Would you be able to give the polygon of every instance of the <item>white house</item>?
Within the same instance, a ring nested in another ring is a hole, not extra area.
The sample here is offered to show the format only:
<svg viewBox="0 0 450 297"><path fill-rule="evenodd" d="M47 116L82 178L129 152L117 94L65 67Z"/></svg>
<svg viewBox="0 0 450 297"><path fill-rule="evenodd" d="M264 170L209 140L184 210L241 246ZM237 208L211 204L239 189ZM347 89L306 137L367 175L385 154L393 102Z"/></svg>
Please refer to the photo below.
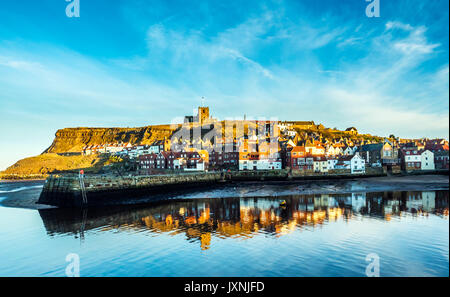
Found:
<svg viewBox="0 0 450 297"><path fill-rule="evenodd" d="M105 149L107 153L116 154L122 152L124 149L132 147L133 146L129 143L124 144L122 143L114 143L110 144L107 144Z"/></svg>
<svg viewBox="0 0 450 297"><path fill-rule="evenodd" d="M342 149L340 147L333 145L329 145L327 149L325 154L328 156L337 156L341 154L342 154Z"/></svg>
<svg viewBox="0 0 450 297"><path fill-rule="evenodd" d="M326 158L324 157L314 157L314 162L313 169L314 167L314 172L319 172L324 173L328 172L328 162Z"/></svg>
<svg viewBox="0 0 450 297"><path fill-rule="evenodd" d="M365 160L358 154L356 154L352 157L351 162L351 172L352 174L359 173L365 173Z"/></svg>
<svg viewBox="0 0 450 297"><path fill-rule="evenodd" d="M152 153L156 154L160 153L161 149L160 151L160 146L158 145L151 145L149 148L149 152Z"/></svg>
<svg viewBox="0 0 450 297"><path fill-rule="evenodd" d="M355 146L348 146L344 149L343 154L346 155L354 155L357 149L357 147Z"/></svg>
<svg viewBox="0 0 450 297"><path fill-rule="evenodd" d="M310 154L315 156L324 155L325 153L325 148L320 145L321 144L305 144L305 148L306 152Z"/></svg>
<svg viewBox="0 0 450 297"><path fill-rule="evenodd" d="M335 166L336 169L350 169L352 174L365 173L365 160L358 154L356 154L352 156L344 156L339 158L337 163Z"/></svg>
<svg viewBox="0 0 450 297"><path fill-rule="evenodd" d="M285 130L284 132L287 136L291 137L295 137L297 134L298 133L294 130Z"/></svg>
<svg viewBox="0 0 450 297"><path fill-rule="evenodd" d="M290 123L280 122L279 121L278 126L279 130L281 131L285 131L287 129L292 127L294 125Z"/></svg>
<svg viewBox="0 0 450 297"><path fill-rule="evenodd" d="M359 173L365 173L365 160L358 154L356 154L352 157L351 162L351 172L352 174Z"/></svg>
<svg viewBox="0 0 450 297"><path fill-rule="evenodd" d="M404 166L407 171L412 170L417 170L421 169L421 153L416 149L406 149L408 150L403 150L403 160Z"/></svg>
<svg viewBox="0 0 450 297"><path fill-rule="evenodd" d="M421 158L421 170L433 170L435 169L434 158L434 153L428 150L426 150L422 152L420 156Z"/></svg>
<svg viewBox="0 0 450 297"><path fill-rule="evenodd" d="M278 155L279 154L265 155L261 155L258 153L254 153L250 154L241 154L239 160L239 170L277 170L282 169L282 162Z"/></svg>
<svg viewBox="0 0 450 297"><path fill-rule="evenodd" d="M328 158L327 162L327 166L328 170L336 169L335 168L336 163L337 165L338 160L333 158Z"/></svg>

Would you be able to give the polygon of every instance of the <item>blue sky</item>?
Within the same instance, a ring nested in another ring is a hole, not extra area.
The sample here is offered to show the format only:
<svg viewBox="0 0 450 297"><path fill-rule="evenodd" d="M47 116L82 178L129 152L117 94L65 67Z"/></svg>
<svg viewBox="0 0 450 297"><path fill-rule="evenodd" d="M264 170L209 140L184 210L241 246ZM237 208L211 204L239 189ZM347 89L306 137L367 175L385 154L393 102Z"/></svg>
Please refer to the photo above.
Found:
<svg viewBox="0 0 450 297"><path fill-rule="evenodd" d="M362 132L383 135L393 134L403 137L449 137L449 101L449 32L448 1L395 0L380 0L380 18L369 18L364 14L368 3L363 0L281 1L214 1L80 0L80 18L68 18L65 13L67 3L63 0L5 0L0 5L0 130L1 134L0 171L23 157L39 154L49 146L57 129L68 127L105 127L114 126L129 127L166 123L190 113L204 95L215 117L222 119L242 116L276 118L283 120L313 120L328 127L346 128L354 125Z"/></svg>

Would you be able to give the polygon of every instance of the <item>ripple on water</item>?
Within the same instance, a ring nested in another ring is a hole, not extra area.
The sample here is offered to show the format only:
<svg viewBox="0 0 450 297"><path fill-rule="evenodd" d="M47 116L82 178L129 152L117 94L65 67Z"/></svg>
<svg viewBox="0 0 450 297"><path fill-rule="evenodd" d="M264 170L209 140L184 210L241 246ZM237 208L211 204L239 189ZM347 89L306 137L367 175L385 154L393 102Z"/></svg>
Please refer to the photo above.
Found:
<svg viewBox="0 0 450 297"><path fill-rule="evenodd" d="M412 214L407 211L406 200L393 201L403 207L401 212L390 206L393 199L381 199L379 194L365 194L363 204L353 205L351 195L304 196L284 197L287 202L285 208L280 206L279 199L271 197L259 198L195 199L187 201L172 201L154 206L122 208L104 213L88 213L84 216L61 215L60 210L28 211L0 208L0 221L4 227L0 229L0 275L59 275L64 273L65 255L70 252L79 253L82 263L82 276L327 276L365 276L366 256L371 253L379 254L382 276L436 275L448 277L448 191L442 199L436 197L436 205L443 205L440 217L432 213ZM390 193L391 197L395 195L403 197L405 193Z"/></svg>

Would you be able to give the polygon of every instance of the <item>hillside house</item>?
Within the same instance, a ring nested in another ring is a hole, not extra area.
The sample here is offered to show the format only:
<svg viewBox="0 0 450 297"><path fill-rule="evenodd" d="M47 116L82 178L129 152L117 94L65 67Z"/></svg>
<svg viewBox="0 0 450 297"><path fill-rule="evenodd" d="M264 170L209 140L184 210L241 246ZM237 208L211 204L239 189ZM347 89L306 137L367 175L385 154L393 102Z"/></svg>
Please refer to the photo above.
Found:
<svg viewBox="0 0 450 297"><path fill-rule="evenodd" d="M310 140L306 141L305 146L304 146L307 153L313 156L321 156L325 155L325 149L321 144L319 141L308 141Z"/></svg>
<svg viewBox="0 0 450 297"><path fill-rule="evenodd" d="M146 175L151 174L152 170L156 169L156 160L158 155L156 154L146 154L138 157L138 168L139 174Z"/></svg>
<svg viewBox="0 0 450 297"><path fill-rule="evenodd" d="M287 152L286 157L286 166L288 166L293 169L303 169L303 166L305 166L305 158L307 154L306 153L305 147L301 146L296 146L291 149L291 150Z"/></svg>
<svg viewBox="0 0 450 297"><path fill-rule="evenodd" d="M390 142L386 141L382 143L367 144L360 146L356 151L365 159L366 163L373 167L385 165L393 166L394 165L398 165L399 163L398 149L393 146Z"/></svg>
<svg viewBox="0 0 450 297"><path fill-rule="evenodd" d="M248 152L240 152L239 155L239 169L240 171L245 170L258 170L259 153L255 152L250 153Z"/></svg>
<svg viewBox="0 0 450 297"><path fill-rule="evenodd" d="M420 151L415 147L409 147L401 150L401 162L402 170L410 171L421 170L421 160L422 160Z"/></svg>
<svg viewBox="0 0 450 297"><path fill-rule="evenodd" d="M434 156L435 166L436 169L449 169L449 152L448 150L444 150L442 151L438 151L434 152Z"/></svg>
<svg viewBox="0 0 450 297"><path fill-rule="evenodd" d="M354 155L356 152L358 148L355 146L346 146L343 151L343 155Z"/></svg>
<svg viewBox="0 0 450 297"><path fill-rule="evenodd" d="M348 128L344 131L352 135L356 135L358 134L358 130L354 127L350 127Z"/></svg>
<svg viewBox="0 0 450 297"><path fill-rule="evenodd" d="M336 158L328 157L327 162L327 169L330 170L335 169L336 163L337 165L338 159Z"/></svg>
<svg viewBox="0 0 450 297"><path fill-rule="evenodd" d="M434 170L435 168L434 157L434 153L429 150L428 150L421 151L421 155L420 153L421 159L421 170Z"/></svg>
<svg viewBox="0 0 450 297"><path fill-rule="evenodd" d="M335 169L345 169L350 170L351 174L360 174L365 173L365 160L358 154L356 154L352 156L342 156L338 158L338 161L335 166Z"/></svg>
<svg viewBox="0 0 450 297"><path fill-rule="evenodd" d="M328 156L332 156L332 157L341 155L343 152L341 147L336 145L330 145L332 144L328 145L326 150L325 151L325 155Z"/></svg>
<svg viewBox="0 0 450 297"><path fill-rule="evenodd" d="M328 171L328 161L326 157L321 156L317 156L313 158L313 168L314 172L321 173L327 173Z"/></svg>

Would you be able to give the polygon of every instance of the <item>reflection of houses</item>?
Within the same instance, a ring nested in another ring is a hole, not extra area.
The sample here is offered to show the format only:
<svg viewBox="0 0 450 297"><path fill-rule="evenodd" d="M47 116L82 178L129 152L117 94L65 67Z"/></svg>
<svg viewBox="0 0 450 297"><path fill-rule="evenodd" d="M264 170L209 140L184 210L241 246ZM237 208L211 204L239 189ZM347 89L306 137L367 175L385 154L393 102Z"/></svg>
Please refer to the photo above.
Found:
<svg viewBox="0 0 450 297"><path fill-rule="evenodd" d="M393 215L400 215L400 211L401 201L397 200L386 200L384 204L384 216L386 220L390 220L391 219Z"/></svg>
<svg viewBox="0 0 450 297"><path fill-rule="evenodd" d="M432 212L435 208L435 206L436 192L432 191L428 191L426 192L422 192L422 209L427 212Z"/></svg>
<svg viewBox="0 0 450 297"><path fill-rule="evenodd" d="M408 192L407 198L406 205L409 211L414 212L420 211L431 212L434 210L436 203L435 198L436 200L436 192L432 191L429 191L425 192Z"/></svg>
<svg viewBox="0 0 450 297"><path fill-rule="evenodd" d="M362 209L366 207L366 193L352 193L351 196L351 206L353 211L357 213L361 212Z"/></svg>
<svg viewBox="0 0 450 297"><path fill-rule="evenodd" d="M339 206L338 203L334 197L330 195L323 194L318 197L314 197L314 209L317 209L331 207L337 207Z"/></svg>
<svg viewBox="0 0 450 297"><path fill-rule="evenodd" d="M269 198L230 198L198 199L163 203L142 207L135 206L88 210L84 214L78 210L62 209L51 209L39 211L47 231L50 236L54 234L76 234L93 230L99 232L119 229L153 233L166 233L171 235L184 234L187 240L197 240L202 249L212 248L212 236L221 238L238 237L245 239L252 238L262 231L265 235L278 236L297 230L302 230L303 226L313 227L336 221L341 219L350 220L357 216L373 216L388 220L395 216L402 218L401 211L406 211L414 214L419 213L436 212L435 207L441 208L437 212L441 215L448 216L448 191L432 192L405 192L365 193L317 195L300 195L280 197L279 199ZM286 200L286 206L280 206L280 199Z"/></svg>

